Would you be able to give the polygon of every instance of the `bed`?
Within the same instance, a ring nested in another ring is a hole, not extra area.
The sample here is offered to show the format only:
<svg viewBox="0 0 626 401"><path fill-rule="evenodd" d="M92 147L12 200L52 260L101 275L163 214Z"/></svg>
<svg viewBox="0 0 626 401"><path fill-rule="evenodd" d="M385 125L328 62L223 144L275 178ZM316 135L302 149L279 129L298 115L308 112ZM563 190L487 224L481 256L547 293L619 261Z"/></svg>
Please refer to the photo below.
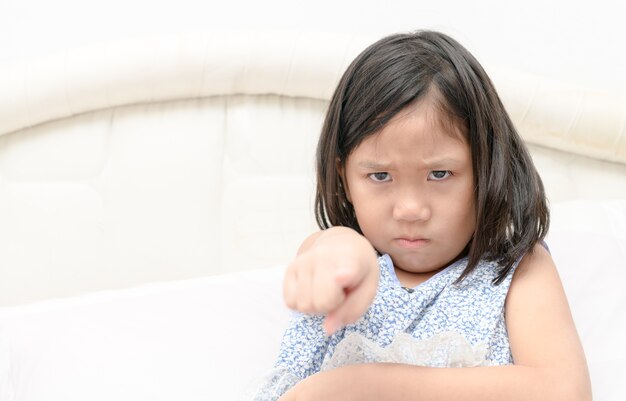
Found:
<svg viewBox="0 0 626 401"><path fill-rule="evenodd" d="M253 390L256 382L272 365L290 312L281 302L281 274L302 239L316 228L312 212L314 182L313 153L326 105L344 68L374 37L313 32L198 32L97 43L0 69L0 401L143 400L245 400ZM554 218L547 241L561 275L588 359L595 400L622 401L626 398L625 368L626 296L623 287L626 276L626 100L622 97L485 64L513 120L528 144L546 187Z"/></svg>

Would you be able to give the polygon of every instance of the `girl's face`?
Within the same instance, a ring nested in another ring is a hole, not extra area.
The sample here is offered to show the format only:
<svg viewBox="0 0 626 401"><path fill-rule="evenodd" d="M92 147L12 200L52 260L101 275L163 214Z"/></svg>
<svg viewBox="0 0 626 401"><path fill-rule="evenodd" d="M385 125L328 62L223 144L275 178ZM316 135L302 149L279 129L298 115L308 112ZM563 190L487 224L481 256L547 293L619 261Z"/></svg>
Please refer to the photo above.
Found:
<svg viewBox="0 0 626 401"><path fill-rule="evenodd" d="M345 163L344 180L347 195L355 210L358 223L364 235L378 251L390 255L398 272L417 273L427 276L457 259L472 237L475 226L475 197L471 155L469 146L452 124L441 124L438 112L427 98L408 107L393 118L382 130L366 139L350 153Z"/></svg>

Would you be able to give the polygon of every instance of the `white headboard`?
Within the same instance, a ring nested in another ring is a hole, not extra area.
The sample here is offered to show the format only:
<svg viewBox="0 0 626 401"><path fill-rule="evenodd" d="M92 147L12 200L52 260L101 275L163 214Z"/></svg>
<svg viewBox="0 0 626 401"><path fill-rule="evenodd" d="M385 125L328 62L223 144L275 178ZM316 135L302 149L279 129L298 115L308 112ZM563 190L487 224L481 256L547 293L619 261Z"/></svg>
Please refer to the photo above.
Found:
<svg viewBox="0 0 626 401"><path fill-rule="evenodd" d="M289 260L304 236L316 229L312 215L314 180L313 153L326 106L342 72L358 53L377 38L348 35L313 33L253 33L192 33L178 36L141 38L120 42L102 43L0 69L0 305L16 304L32 300L128 286L148 281L180 279L273 265ZM510 71L488 69L511 115L529 144L551 200L626 198L626 100Z"/></svg>

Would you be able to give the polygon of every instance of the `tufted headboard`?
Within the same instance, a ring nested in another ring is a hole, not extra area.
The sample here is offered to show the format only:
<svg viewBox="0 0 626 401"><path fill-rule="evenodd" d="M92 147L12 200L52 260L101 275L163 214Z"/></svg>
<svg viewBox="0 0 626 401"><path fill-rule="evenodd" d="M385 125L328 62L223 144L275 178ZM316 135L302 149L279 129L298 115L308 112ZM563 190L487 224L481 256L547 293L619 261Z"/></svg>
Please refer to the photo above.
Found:
<svg viewBox="0 0 626 401"><path fill-rule="evenodd" d="M121 42L100 43L0 69L0 305L12 305L39 299L130 286L149 281L182 279L284 263L292 257L302 239L313 230L314 150L327 103L342 72L358 53L377 38L341 34L339 33L192 33L176 36L139 38ZM626 198L626 100L508 70L487 67L511 116L530 147L552 202L576 199Z"/></svg>

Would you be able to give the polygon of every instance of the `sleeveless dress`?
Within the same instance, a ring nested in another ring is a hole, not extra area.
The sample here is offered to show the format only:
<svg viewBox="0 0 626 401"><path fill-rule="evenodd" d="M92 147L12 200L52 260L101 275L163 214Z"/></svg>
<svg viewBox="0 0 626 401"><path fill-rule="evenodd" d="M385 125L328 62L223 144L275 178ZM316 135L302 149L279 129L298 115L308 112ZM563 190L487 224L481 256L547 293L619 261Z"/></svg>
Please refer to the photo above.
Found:
<svg viewBox="0 0 626 401"><path fill-rule="evenodd" d="M451 353L441 347L441 341L427 342L440 337L447 339L446 334L454 333L454 340L449 342L450 346L457 346L459 337L469 351L483 355L479 365L504 365L513 363L510 350L504 315L504 305L514 271L518 264L518 260L502 282L497 285L492 284L500 267L499 263L481 260L473 271L458 284L454 283L467 265L467 258L460 259L416 287L409 289L402 287L396 275L391 258L386 254L378 258L380 277L376 296L366 313L355 323L347 326L330 336L326 336L322 328L323 316L315 316L296 313L284 335L275 368L265 377L253 400L258 401L275 400L300 381L322 369L332 360L333 354L348 341L359 350L379 347L382 353L401 336L414 339L416 345L425 344L441 348L434 355L430 355L425 363L415 362L420 365L445 367ZM372 361L366 354L365 361Z"/></svg>

